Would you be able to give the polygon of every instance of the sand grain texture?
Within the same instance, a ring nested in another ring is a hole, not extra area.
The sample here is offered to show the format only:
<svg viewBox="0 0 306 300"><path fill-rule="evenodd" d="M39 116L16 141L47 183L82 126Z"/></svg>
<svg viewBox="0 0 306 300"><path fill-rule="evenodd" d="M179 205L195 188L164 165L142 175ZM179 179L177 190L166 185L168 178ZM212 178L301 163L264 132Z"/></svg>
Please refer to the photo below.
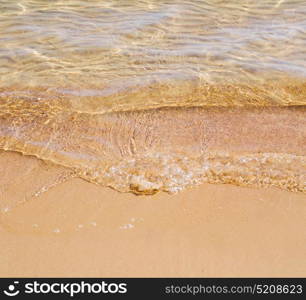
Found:
<svg viewBox="0 0 306 300"><path fill-rule="evenodd" d="M5 172L6 186L1 185L0 204L6 203L1 207L0 224L1 241L0 246L0 276L28 276L32 277L57 276L77 277L156 276L262 276L306 276L306 232L306 196L301 193L294 193L272 188L264 189L245 188L228 185L213 185L205 184L193 189L186 190L176 195L162 193L152 196L136 196L131 194L121 193L75 178L56 185L45 192L20 202L20 191L35 191L50 184L50 175L56 178L66 172L32 158L13 153L5 153L5 159L0 160L1 169ZM36 179L40 177L40 185Z"/></svg>

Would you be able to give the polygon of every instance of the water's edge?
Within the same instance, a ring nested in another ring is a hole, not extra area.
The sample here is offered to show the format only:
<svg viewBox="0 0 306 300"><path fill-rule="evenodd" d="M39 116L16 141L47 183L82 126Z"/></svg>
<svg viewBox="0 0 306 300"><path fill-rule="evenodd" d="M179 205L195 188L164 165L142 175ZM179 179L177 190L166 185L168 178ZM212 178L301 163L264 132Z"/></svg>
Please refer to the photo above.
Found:
<svg viewBox="0 0 306 300"><path fill-rule="evenodd" d="M16 151L58 164L72 169L76 175L89 181L113 188L122 192L132 192L136 194L153 194L159 191L176 192L186 187L197 185L204 182L217 183L230 183L238 185L259 186L275 186L292 191L305 192L305 168L306 108L302 106L293 107L237 108L166 108L132 112L121 112L98 115L91 115L65 111L60 113L42 106L42 110L36 105L34 110L10 110L11 114L0 114L0 148L7 151Z"/></svg>

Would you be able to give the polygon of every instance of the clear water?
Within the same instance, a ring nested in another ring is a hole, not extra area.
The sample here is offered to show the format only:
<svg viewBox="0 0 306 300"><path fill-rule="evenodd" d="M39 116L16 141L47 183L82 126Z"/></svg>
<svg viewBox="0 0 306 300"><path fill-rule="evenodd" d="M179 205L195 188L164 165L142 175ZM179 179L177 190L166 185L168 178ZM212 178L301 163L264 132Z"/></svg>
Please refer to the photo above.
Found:
<svg viewBox="0 0 306 300"><path fill-rule="evenodd" d="M220 1L174 0L152 1L88 1L0 0L0 147L5 150L11 150L33 155L76 170L81 177L125 191L151 192L162 189L172 191L208 180L214 182L225 182L284 186L288 189L303 191L305 187L305 146L306 60L306 2L302 0ZM245 156L252 157L258 162L245 169L237 162ZM265 164L263 155L268 155L274 163L266 164L266 172L258 172ZM291 171L288 161L290 155L295 155L296 166ZM228 128L236 142L231 144L225 133ZM240 126L245 128L245 134L239 132L239 118L245 120ZM222 175L207 175L207 172L214 172L220 167ZM289 138L292 147L287 147L281 136ZM158 165L164 172L151 171ZM267 113L257 107L270 107ZM234 165L230 172L226 164ZM269 133L262 138L263 130ZM262 124L262 117L268 125ZM214 106L218 111L210 111ZM228 107L228 112L220 108ZM217 165L224 162L223 168Z"/></svg>

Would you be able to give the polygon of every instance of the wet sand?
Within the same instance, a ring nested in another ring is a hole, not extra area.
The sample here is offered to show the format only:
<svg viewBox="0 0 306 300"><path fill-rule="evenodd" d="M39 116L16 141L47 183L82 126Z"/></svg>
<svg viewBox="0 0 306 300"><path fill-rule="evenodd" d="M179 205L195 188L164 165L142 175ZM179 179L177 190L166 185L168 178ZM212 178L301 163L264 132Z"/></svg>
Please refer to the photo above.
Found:
<svg viewBox="0 0 306 300"><path fill-rule="evenodd" d="M306 276L306 116L305 1L246 1L243 5L238 1L93 1L90 5L85 1L2 0L0 15L0 41L4 46L0 50L0 275L7 276Z"/></svg>
<svg viewBox="0 0 306 300"><path fill-rule="evenodd" d="M69 178L66 169L48 164L35 158L7 152L0 154L0 167L2 174L0 178L0 237L0 276L65 276L69 277L100 276L116 277L155 276L208 276L212 277L231 276L306 276L306 194L289 192L274 188L259 189L224 185L205 184L173 195L159 193L153 196L136 196L132 194L122 193L90 183L78 178Z"/></svg>
<svg viewBox="0 0 306 300"><path fill-rule="evenodd" d="M57 111L56 107L50 107L43 101L9 100L3 103L3 110L0 114L0 149L16 151L74 169L79 177L106 186L110 186L120 191L152 194L160 190L173 192L183 188L205 182L216 183L232 183L240 185L266 186L271 185L294 191L305 191L305 146L306 132L305 117L306 111L304 106L278 107L186 108L168 108L130 112L122 112L106 114L92 114L62 111Z"/></svg>

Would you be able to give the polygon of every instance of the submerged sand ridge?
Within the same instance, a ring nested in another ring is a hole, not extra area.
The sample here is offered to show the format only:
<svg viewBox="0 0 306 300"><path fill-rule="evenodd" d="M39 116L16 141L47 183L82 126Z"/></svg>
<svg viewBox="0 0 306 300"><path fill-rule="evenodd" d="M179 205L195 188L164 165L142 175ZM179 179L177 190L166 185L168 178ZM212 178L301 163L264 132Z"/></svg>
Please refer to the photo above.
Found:
<svg viewBox="0 0 306 300"><path fill-rule="evenodd" d="M16 151L58 164L72 169L76 175L93 182L112 187L120 191L141 194L152 194L160 190L171 192L176 192L185 187L207 182L216 183L232 183L240 185L269 186L277 186L288 190L305 192L305 169L306 111L305 106L279 107L193 107L161 108L157 109L99 114L82 113L68 109L63 109L51 102L39 100L11 99L2 99L0 117L0 149Z"/></svg>
<svg viewBox="0 0 306 300"><path fill-rule="evenodd" d="M261 72L255 74L251 80L240 76L219 80L215 79L211 82L199 79L187 80L153 80L153 82L140 82L126 88L122 81L122 88L114 88L110 85L103 82L97 82L93 81L85 86L81 82L76 86L62 86L60 82L53 87L24 85L21 84L0 88L0 102L1 110L8 113L15 109L33 111L38 105L41 112L43 105L50 113L64 110L74 112L92 114L100 114L125 111L135 111L161 108L166 107L250 107L293 106L302 106L306 104L306 79L302 77L294 77L282 72L276 73L271 71L267 73Z"/></svg>

